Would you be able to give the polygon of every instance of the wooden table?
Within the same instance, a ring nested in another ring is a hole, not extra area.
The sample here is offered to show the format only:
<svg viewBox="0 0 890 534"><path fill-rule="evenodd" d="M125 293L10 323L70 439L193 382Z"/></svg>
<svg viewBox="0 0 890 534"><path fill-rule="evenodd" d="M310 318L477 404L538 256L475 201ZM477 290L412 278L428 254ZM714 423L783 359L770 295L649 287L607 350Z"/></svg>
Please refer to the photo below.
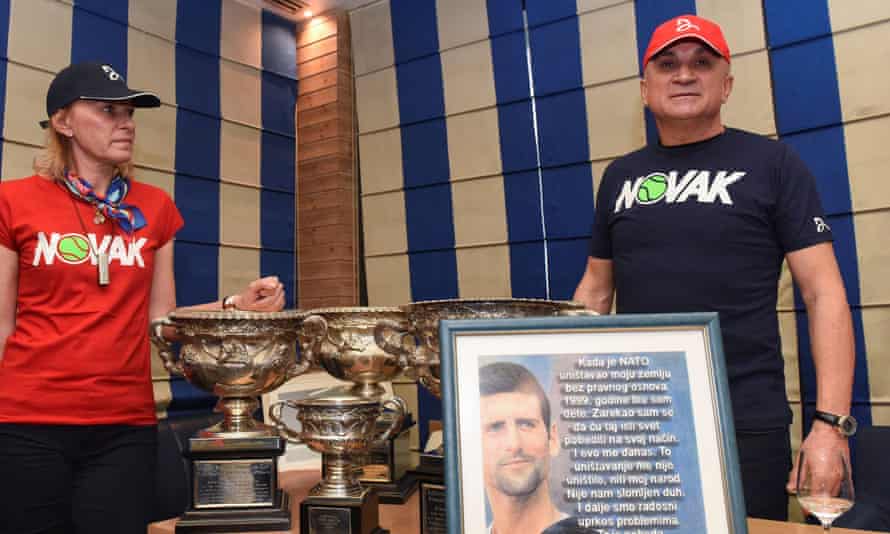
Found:
<svg viewBox="0 0 890 534"><path fill-rule="evenodd" d="M415 492L404 505L380 505L380 526L391 531L391 534L417 534L419 522L418 492ZM316 471L289 471L282 473L281 479L282 487L291 495L292 527L290 531L278 531L267 534L299 534L299 504L306 496L309 488L320 479L320 473ZM748 519L749 534L819 534L823 530L819 526L754 519ZM176 519L151 524L148 529L148 534L174 534ZM838 528L831 528L833 534L861 534L872 531L853 530Z"/></svg>

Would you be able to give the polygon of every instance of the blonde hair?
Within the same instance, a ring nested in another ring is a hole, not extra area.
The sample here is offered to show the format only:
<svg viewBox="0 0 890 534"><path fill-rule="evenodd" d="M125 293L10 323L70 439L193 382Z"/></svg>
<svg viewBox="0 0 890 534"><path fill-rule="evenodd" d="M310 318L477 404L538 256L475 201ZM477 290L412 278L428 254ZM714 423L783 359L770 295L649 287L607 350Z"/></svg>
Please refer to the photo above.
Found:
<svg viewBox="0 0 890 534"><path fill-rule="evenodd" d="M38 175L54 179L63 179L67 169L72 169L74 165L71 147L71 139L58 132L52 125L52 118L50 118L49 123L45 131L45 145L43 151L34 159L33 168ZM133 164L132 160L116 166L115 173L129 179L133 179ZM69 108L64 108L57 111L53 116L66 113Z"/></svg>

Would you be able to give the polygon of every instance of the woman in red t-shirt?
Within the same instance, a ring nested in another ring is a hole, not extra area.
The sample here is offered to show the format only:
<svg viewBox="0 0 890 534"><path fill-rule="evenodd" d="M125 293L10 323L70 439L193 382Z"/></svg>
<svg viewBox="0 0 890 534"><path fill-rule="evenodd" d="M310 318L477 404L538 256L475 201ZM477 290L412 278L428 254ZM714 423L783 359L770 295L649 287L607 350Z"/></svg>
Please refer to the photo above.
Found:
<svg viewBox="0 0 890 534"><path fill-rule="evenodd" d="M112 66L98 63L78 63L57 73L47 93L47 145L44 155L36 161L34 177L0 183L0 463L0 532L20 534L35 532L85 532L144 533L154 496L154 477L157 440L147 328L149 319L167 314L175 308L173 238L184 222L170 197L159 188L133 181L134 108L161 106L157 95L130 89ZM278 311L284 306L284 291L276 276L253 281L242 293L226 298L225 306L254 311ZM201 309L221 309L220 301L194 307Z"/></svg>

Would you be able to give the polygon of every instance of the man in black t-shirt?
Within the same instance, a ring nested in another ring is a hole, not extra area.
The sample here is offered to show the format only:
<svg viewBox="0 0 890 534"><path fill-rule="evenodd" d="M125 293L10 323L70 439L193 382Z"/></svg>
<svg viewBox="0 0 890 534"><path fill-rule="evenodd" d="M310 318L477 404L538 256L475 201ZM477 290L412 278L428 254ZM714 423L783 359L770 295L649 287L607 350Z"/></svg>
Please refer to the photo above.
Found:
<svg viewBox="0 0 890 534"><path fill-rule="evenodd" d="M654 31L643 60L642 99L655 118L660 141L616 160L606 168L597 194L594 226L587 268L573 298L601 313L609 313L615 292L618 313L718 312L723 336L748 515L783 520L787 514L786 486L793 491L797 465L792 469L788 431L791 415L787 402L776 310L778 281L782 263L786 259L807 308L818 389L817 417L802 446L807 449L838 449L848 454L847 438L853 375L854 346L849 308L814 179L799 157L782 143L723 126L720 113L733 88L728 47L718 24L689 14L665 22Z"/></svg>

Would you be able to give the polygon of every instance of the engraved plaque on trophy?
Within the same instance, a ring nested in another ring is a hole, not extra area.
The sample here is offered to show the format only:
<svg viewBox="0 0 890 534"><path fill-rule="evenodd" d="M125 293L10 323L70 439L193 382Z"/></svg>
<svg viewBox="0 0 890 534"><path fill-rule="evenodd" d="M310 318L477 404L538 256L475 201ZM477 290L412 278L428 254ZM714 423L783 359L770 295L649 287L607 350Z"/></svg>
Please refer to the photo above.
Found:
<svg viewBox="0 0 890 534"><path fill-rule="evenodd" d="M444 485L426 482L420 482L420 511L421 527L420 534L446 534L447 530L446 497Z"/></svg>
<svg viewBox="0 0 890 534"><path fill-rule="evenodd" d="M278 459L284 453L286 441L281 437L278 429L255 420L252 415L259 405L258 396L272 390L308 369L308 362L298 363L296 357L297 333L305 314L293 311L274 312L220 311L179 311L151 322L150 335L169 372L183 375L194 385L220 397L216 409L225 416L220 423L200 431L190 439L185 454L190 465L191 479L190 506L176 524L176 533L275 530L288 530L291 524L288 495L278 488ZM182 348L177 355L162 333L165 328L174 329Z"/></svg>
<svg viewBox="0 0 890 534"><path fill-rule="evenodd" d="M203 509L224 506L270 506L274 504L274 493L276 478L276 467L274 459L266 460L239 460L193 460L193 476L195 480L193 502L195 509Z"/></svg>
<svg viewBox="0 0 890 534"><path fill-rule="evenodd" d="M305 520L308 525L308 534L339 534L351 532L352 527L350 510L347 508L340 508L324 506L316 506L310 505L305 508L306 517Z"/></svg>

